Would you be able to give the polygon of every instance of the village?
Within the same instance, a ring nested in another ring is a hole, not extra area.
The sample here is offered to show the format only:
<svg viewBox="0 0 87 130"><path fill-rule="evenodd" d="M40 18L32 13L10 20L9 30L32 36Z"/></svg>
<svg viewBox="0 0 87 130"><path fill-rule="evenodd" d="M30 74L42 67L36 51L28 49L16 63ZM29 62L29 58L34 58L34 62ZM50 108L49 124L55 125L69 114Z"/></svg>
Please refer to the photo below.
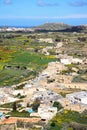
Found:
<svg viewBox="0 0 87 130"><path fill-rule="evenodd" d="M46 130L45 126L50 125L51 126L55 119L57 123L54 123L59 125L58 127L65 125L68 125L61 123L61 118L56 119L61 115L71 112L71 115L81 114L82 119L82 113L86 120L86 115L84 115L87 109L87 57L86 59L87 53L87 47L86 43L87 39L85 33L80 33L74 32L70 33L66 32L58 32L38 33L36 29L12 28L1 28L1 39L2 47L0 51L2 53L1 57L0 72L1 72L0 81L0 130L4 130L5 127L10 130L14 130L16 127L16 130L28 130L28 128L31 130ZM63 130L68 130L69 126ZM54 130L53 125L51 130ZM2 52L5 51L6 55ZM5 47L2 45L5 44ZM66 121L63 122L66 123ZM9 44L9 49L8 47Z"/></svg>
<svg viewBox="0 0 87 130"><path fill-rule="evenodd" d="M31 123L31 116L34 121L34 122L42 121L46 123L50 120L56 115L59 110L58 108L53 105L56 102L58 102L62 105L61 110L70 110L75 111L82 112L87 109L87 84L81 83L72 83L72 75L66 75L62 74L63 69L64 70L67 70L67 67L64 65L68 62L65 60L61 60L61 62L51 62L49 63L47 68L40 73L37 77L31 80L25 82L21 84L15 85L14 85L10 88L8 87L0 88L0 105L3 106L3 104L15 102L17 102L21 99L22 99L19 103L20 107L17 110L20 112L24 111L22 110L29 112L30 116L29 120L30 120ZM10 118L6 118L8 115L8 113L12 111L12 108L4 108L0 107L0 120L1 124L6 124L13 123L17 122L18 118L14 120L15 117L10 117L10 114L9 117ZM37 111L34 111L31 106L35 101L35 100L39 101L39 105L38 106ZM19 85L20 87L22 84L22 88L18 89ZM78 61L82 63L81 60L77 60L78 63ZM63 94L64 92L65 96ZM23 119L24 121L24 116Z"/></svg>

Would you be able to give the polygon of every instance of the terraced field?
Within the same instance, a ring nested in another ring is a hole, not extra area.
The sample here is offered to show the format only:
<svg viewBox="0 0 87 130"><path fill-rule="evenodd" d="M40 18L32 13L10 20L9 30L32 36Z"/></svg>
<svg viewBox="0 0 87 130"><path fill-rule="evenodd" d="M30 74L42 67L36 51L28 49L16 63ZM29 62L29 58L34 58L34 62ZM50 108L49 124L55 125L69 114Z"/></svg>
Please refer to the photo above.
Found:
<svg viewBox="0 0 87 130"><path fill-rule="evenodd" d="M36 39L34 40L30 38L27 38L27 35L21 34L20 36L19 34L15 36L15 34L6 34L6 33L4 34L0 34L2 38L1 37L2 41L0 44L0 86L6 86L14 84L28 80L35 77L37 74L47 66L49 62L58 60L53 56L46 56L40 53L37 53L36 48L41 48L39 47L40 43L38 42L35 43ZM9 38L3 38L3 35L5 36L12 35L15 37Z"/></svg>

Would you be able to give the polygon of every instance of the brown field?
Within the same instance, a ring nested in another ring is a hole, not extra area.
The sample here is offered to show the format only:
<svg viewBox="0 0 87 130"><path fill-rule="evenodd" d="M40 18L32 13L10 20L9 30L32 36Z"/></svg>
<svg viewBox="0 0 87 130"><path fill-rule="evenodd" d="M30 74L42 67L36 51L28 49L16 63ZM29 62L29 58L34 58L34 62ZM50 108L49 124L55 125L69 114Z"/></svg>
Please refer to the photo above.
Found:
<svg viewBox="0 0 87 130"><path fill-rule="evenodd" d="M9 117L9 118L2 121L2 124L10 124L17 123L17 121L27 122L26 123L28 122L31 123L36 123L40 121L42 119L38 118L25 118L13 117Z"/></svg>

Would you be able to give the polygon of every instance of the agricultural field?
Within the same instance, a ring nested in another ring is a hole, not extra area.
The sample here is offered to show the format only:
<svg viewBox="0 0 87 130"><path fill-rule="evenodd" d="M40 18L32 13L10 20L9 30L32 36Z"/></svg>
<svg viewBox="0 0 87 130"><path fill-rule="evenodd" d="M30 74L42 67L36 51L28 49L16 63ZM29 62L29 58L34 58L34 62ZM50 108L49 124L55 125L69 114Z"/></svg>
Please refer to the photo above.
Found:
<svg viewBox="0 0 87 130"><path fill-rule="evenodd" d="M0 86L7 86L11 85L28 80L33 78L46 67L47 67L48 63L52 61L56 61L57 59L53 56L46 56L36 51L39 51L36 49L42 48L47 45L42 44L41 47L40 44L42 43L37 42L37 40L30 37L32 36L27 36L27 34L18 34L0 33L1 40L0 45Z"/></svg>
<svg viewBox="0 0 87 130"><path fill-rule="evenodd" d="M81 29L81 32L74 32L69 30L67 31L62 30L58 31L58 30L47 29L48 24L47 26L46 24L46 30L37 30L33 32L0 32L0 87L9 86L15 85L20 83L22 84L15 87L16 90L21 89L23 89L24 85L24 81L29 81L27 80L33 79L37 76L40 76L41 72L45 69L48 73L49 71L49 67L48 63L50 62L57 61L53 69L52 70L56 73L54 73L45 78L48 81L44 81L43 85L45 82L48 88L49 85L49 89L52 89L51 87L51 83L53 83L55 91L65 97L67 93L69 93L79 91L78 88L76 91L76 88L72 89L71 88L59 91L57 88L56 83L87 83L87 33L82 31ZM79 124L84 128L87 123L87 111L84 111L81 113L69 110L65 110L62 106L59 107L63 111L59 110L55 117L46 124L44 126L42 123L44 129L42 130L77 130ZM31 117L29 116L31 115L24 111L21 112L17 110L18 111L12 111L7 114L9 114L14 117L14 116L23 117ZM64 59L63 58L71 60L75 58L82 60L82 62L78 63L62 64L61 59ZM7 108L12 109L13 105L13 102L9 103L5 103L0 106L2 108ZM16 97L25 102L25 97L27 100L27 96L18 94ZM60 67L56 69L56 64L61 65L61 67ZM59 104L55 103L54 106L58 107ZM54 29L55 26L51 26L53 27L49 27ZM50 65L50 70L51 70L51 66ZM63 64L64 67L62 67ZM64 70L62 69L65 68Z"/></svg>
<svg viewBox="0 0 87 130"><path fill-rule="evenodd" d="M57 115L51 120L50 125L49 123L47 127L49 127L49 130L55 129L53 130L59 130L57 129L61 130L62 127L64 130L70 130L82 128L82 130L86 128L87 128L87 113L84 114L84 112L82 113L74 112L76 111L65 110L65 111L61 113L57 113Z"/></svg>
<svg viewBox="0 0 87 130"><path fill-rule="evenodd" d="M64 56L66 55L71 56L74 58L81 58L84 62L83 64L72 64L66 67L69 69L65 72L64 70L62 73L63 74L68 75L72 72L74 72L73 69L74 68L78 70L77 75L78 76L74 76L72 82L86 82L87 80L87 67L85 63L86 58L87 56L87 33L81 32L77 32L59 31L48 32L40 31L38 32L31 32L33 33L25 32L0 32L0 86L11 86L11 85L26 81L27 80L32 79L37 75L44 69L47 67L49 62L56 61L60 61L60 59L59 55L63 55ZM62 41L62 43L60 47L57 47L59 42L59 45Z"/></svg>

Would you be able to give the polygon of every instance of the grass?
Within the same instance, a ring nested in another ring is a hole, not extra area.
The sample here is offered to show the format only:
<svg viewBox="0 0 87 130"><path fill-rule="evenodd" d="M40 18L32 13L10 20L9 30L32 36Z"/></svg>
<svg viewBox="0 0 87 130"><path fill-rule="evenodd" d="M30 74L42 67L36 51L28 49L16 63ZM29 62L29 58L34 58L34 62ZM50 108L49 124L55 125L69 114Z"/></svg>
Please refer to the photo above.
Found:
<svg viewBox="0 0 87 130"><path fill-rule="evenodd" d="M13 102L9 103L6 103L2 105L0 105L0 107L5 108L12 108L13 104Z"/></svg>
<svg viewBox="0 0 87 130"><path fill-rule="evenodd" d="M20 112L16 111L12 111L7 114L11 115L13 117L30 117L30 116L29 112L25 111Z"/></svg>
<svg viewBox="0 0 87 130"><path fill-rule="evenodd" d="M71 122L75 122L83 124L87 124L87 117L82 115L82 114L79 113L74 111L66 110L65 109L64 113L60 114L62 113L58 113L54 118L53 121L55 121L62 126L62 124L67 123L69 124Z"/></svg>
<svg viewBox="0 0 87 130"><path fill-rule="evenodd" d="M51 124L49 130L61 130L63 128L58 124L56 122L54 126L51 126Z"/></svg>
<svg viewBox="0 0 87 130"><path fill-rule="evenodd" d="M7 86L5 85L10 85L21 82L27 80L31 79L29 78L31 77L35 77L38 73L39 72L43 70L48 64L48 63L52 61L56 61L57 59L53 57L47 56L46 56L32 52L24 51L20 50L22 51L18 51L10 55L12 56L12 57L9 62L7 62L3 63L3 66L9 66L13 67L8 69L4 67L3 68L2 70L2 63L1 62L1 66L0 64L2 71L1 69L0 74L0 85ZM26 67L26 70L14 68L17 66L24 67ZM32 70L34 71L29 71Z"/></svg>
<svg viewBox="0 0 87 130"><path fill-rule="evenodd" d="M87 115L86 117L87 114L85 115L82 114L74 111L68 110L66 110L62 113L57 113L55 117L50 121L50 125L49 130L61 130L61 128L69 130L71 130L73 129L69 127L70 123L75 122L76 123L83 124L85 126L87 123ZM49 127L49 124L48 125Z"/></svg>
<svg viewBox="0 0 87 130"><path fill-rule="evenodd" d="M62 41L65 37L65 39L69 39L71 40L76 39L78 38L78 34L77 36L74 34L66 32L60 32L46 33L42 33L39 35L35 33L31 34L27 33L13 33L5 32L7 33L1 32L0 33L1 38L3 41L0 45L0 86L10 86L14 84L16 84L23 81L28 80L32 77L33 78L40 72L45 68L46 68L49 62L59 60L54 57L55 51L55 49L51 50L52 56L51 55L49 56L42 55L42 49L47 47L50 46L55 47L57 43L55 42L55 38L59 37ZM67 53L68 55L77 54L78 54L77 50L81 49L80 50L79 52L82 54L82 48L80 44L69 42L69 44L64 44L64 50L61 50ZM54 41L54 43L37 42L39 41L37 40L41 38L52 38ZM19 70L15 69L14 70L15 66L24 66L28 69L24 70ZM72 64L68 66L67 66L70 73L72 68L73 67L77 67L77 65L76 64ZM7 69L5 68L6 64L8 66L13 66L13 68L11 69ZM10 38L11 39L9 39L5 37L8 36L14 36ZM83 34L79 34L79 36L83 36ZM26 37L28 36L31 36L31 38ZM32 38L32 36L35 36L35 38ZM34 71L29 71L29 70L33 70ZM86 45L86 43L83 44ZM69 51L68 49L69 47ZM36 51L37 50L39 51Z"/></svg>
<svg viewBox="0 0 87 130"><path fill-rule="evenodd" d="M80 76L75 76L72 81L72 82L83 83L87 83L87 77L85 78L84 78L79 75Z"/></svg>
<svg viewBox="0 0 87 130"><path fill-rule="evenodd" d="M43 65L47 64L51 61L54 60L58 60L55 58L50 58L49 56L45 56L40 54L34 53L31 52L31 53L27 51L22 51L24 52L17 52L19 53L14 56L16 57L12 59L10 63L18 64L17 63L24 65L27 65L31 63L34 64Z"/></svg>
<svg viewBox="0 0 87 130"><path fill-rule="evenodd" d="M13 108L13 103L15 102L9 102L11 103L7 103L0 105L0 107L5 108ZM17 101L17 103L19 103L23 100L19 99L21 100Z"/></svg>

